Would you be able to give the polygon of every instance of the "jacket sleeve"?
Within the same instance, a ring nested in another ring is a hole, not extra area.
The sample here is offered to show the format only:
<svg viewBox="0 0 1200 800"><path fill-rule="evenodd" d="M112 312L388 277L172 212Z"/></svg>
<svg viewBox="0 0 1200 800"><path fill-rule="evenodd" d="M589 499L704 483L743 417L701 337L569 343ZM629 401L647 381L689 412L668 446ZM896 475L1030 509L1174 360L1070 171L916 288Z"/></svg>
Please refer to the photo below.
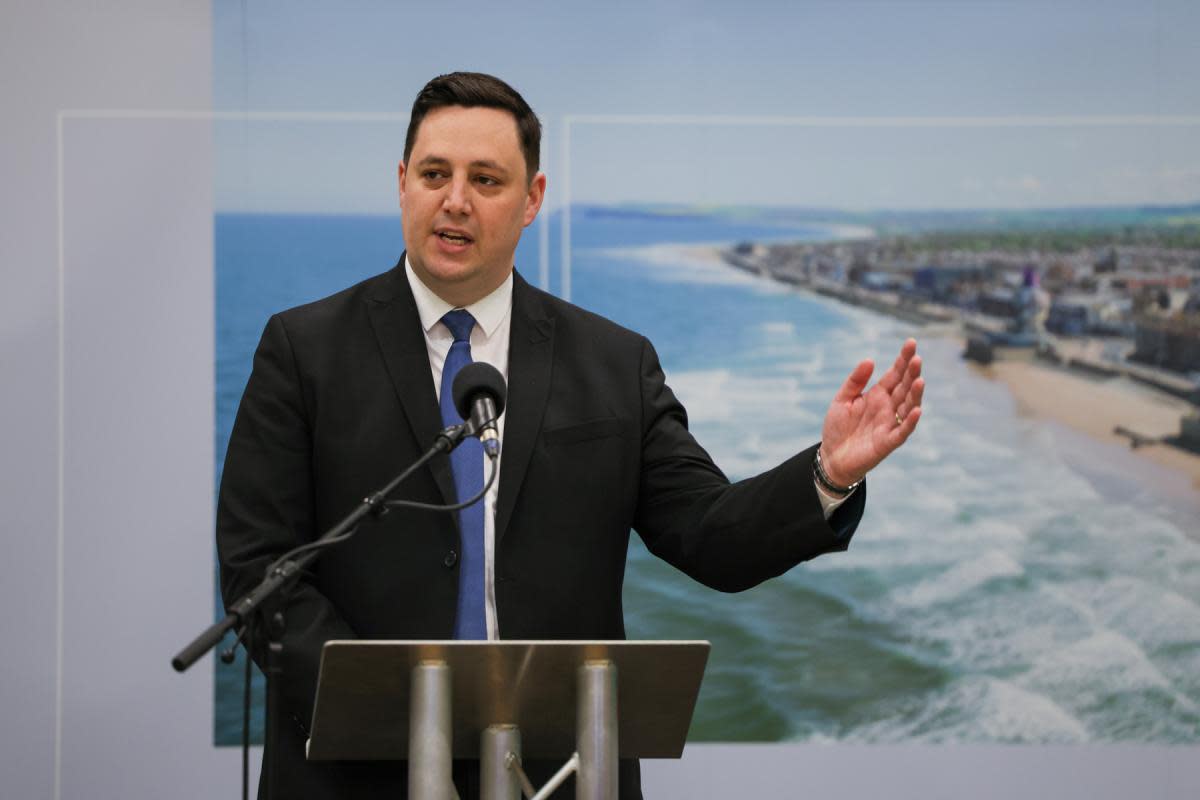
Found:
<svg viewBox="0 0 1200 800"><path fill-rule="evenodd" d="M268 322L254 357L252 372L239 407L226 454L216 516L216 538L223 602L229 607L261 581L269 564L290 549L313 540L320 532L315 530L311 430L296 359L284 322L277 314ZM284 711L306 731L310 724L322 646L326 640L358 638L334 607L313 585L310 574L301 575L286 598L282 659L283 677L281 694ZM258 646L254 657L262 667Z"/></svg>
<svg viewBox="0 0 1200 800"><path fill-rule="evenodd" d="M687 430L687 414L668 386L653 346L644 343L641 362L642 408L642 458L635 527L650 551L702 583L721 591L740 591L756 585L824 552L845 550L861 517L865 502L865 483L826 521L816 491L811 472L817 445L811 446L766 473L731 484Z"/></svg>

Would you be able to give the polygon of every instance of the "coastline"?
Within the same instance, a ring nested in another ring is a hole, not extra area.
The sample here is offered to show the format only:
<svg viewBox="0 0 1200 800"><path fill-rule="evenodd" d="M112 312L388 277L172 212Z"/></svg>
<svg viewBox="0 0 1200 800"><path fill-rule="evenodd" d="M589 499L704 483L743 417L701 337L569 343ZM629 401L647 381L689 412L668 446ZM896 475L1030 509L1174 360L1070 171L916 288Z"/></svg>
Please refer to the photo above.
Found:
<svg viewBox="0 0 1200 800"><path fill-rule="evenodd" d="M1179 478L1175 493L1191 495L1183 498L1188 504L1200 500L1200 455L1160 441L1147 441L1131 446L1131 437L1114 432L1119 427L1150 440L1179 435L1182 416L1195 409L1189 401L1121 377L1095 377L1071 368L1035 359L1011 360L1000 359L987 366L966 362L982 378L1003 383L1016 401L1019 413L1062 425L1100 443L1118 446L1169 471ZM798 288L919 324L932 335L957 339L965 349L960 330L952 330L948 320L928 319L922 314L914 315L911 309L893 309L883 302L861 302L856 298L842 298L839 294L780 280L765 269L757 275L762 279ZM722 263L744 272L750 271L729 262L722 248L714 246L685 247L690 257Z"/></svg>
<svg viewBox="0 0 1200 800"><path fill-rule="evenodd" d="M998 361L988 366L971 365L983 377L1003 383L1015 399L1020 413L1057 422L1100 442L1118 445L1184 477L1193 491L1200 491L1200 456L1165 443L1150 442L1132 448L1130 438L1114 433L1118 425L1148 438L1156 439L1178 433L1182 416L1192 408L1186 401L1137 385L1120 378L1100 380L1082 376L1067 369L1035 361Z"/></svg>

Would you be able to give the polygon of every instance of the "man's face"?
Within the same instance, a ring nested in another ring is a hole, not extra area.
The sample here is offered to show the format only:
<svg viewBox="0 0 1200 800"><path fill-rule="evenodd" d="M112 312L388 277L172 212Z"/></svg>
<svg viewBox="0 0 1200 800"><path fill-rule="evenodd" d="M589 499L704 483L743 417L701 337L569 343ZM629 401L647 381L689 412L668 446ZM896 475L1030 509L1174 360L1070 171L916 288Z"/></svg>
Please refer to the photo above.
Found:
<svg viewBox="0 0 1200 800"><path fill-rule="evenodd" d="M512 269L514 254L522 229L534 220L544 197L545 177L541 172L529 182L515 119L509 112L493 108L452 106L433 110L421 122L407 163L399 166L400 207L408 262L421 280L443 300L462 307L483 298L502 283Z"/></svg>

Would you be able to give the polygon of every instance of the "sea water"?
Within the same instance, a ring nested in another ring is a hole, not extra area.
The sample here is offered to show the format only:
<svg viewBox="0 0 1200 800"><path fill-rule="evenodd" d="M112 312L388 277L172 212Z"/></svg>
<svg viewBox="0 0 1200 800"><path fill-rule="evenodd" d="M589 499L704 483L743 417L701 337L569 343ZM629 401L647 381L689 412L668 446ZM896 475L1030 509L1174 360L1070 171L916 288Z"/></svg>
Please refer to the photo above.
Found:
<svg viewBox="0 0 1200 800"><path fill-rule="evenodd" d="M732 596L702 587L655 558L633 536L624 599L630 639L709 639L713 648L690 738L731 741L1122 742L1194 743L1200 740L1200 558L1194 517L1127 472L1138 459L1020 414L1006 390L966 366L954 339L921 340L928 386L922 423L914 437L869 477L867 509L849 552L825 555L755 589ZM830 238L831 230L719 213L661 214L577 208L572 215L571 300L648 336L660 354L670 384L687 408L692 430L732 480L765 470L819 439L825 409L850 370L864 356L887 368L905 337L922 333L913 326L741 273L706 254L700 244ZM270 313L326 295L393 266L402 248L399 221L391 218L220 215L217 219L217 475L257 339ZM218 666L216 741L233 745L240 737L240 668ZM534 284L538 275L536 233L530 232L517 252L518 269ZM550 253L558 254L559 220L553 221ZM562 291L556 263L551 288Z"/></svg>

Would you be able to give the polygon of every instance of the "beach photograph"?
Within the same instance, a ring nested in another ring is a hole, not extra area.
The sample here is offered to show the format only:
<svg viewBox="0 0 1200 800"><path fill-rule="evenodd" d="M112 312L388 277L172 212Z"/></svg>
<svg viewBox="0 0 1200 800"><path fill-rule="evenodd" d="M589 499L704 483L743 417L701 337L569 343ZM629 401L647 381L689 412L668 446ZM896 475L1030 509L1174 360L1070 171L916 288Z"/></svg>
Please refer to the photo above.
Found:
<svg viewBox="0 0 1200 800"><path fill-rule="evenodd" d="M820 36L847 22L834 8L781 10L767 31L745 12L713 10L675 26L676 36L634 47L601 83L571 65L555 76L501 50L459 62L420 42L371 66L370 77L342 94L370 46L351 56L313 55L329 72L303 85L288 73L286 54L300 41L323 41L323 19L266 3L249 14L214 5L214 106L262 111L215 121L216 482L255 346L270 315L393 268L404 249L394 187L410 96L442 66L494 72L519 88L542 118L548 201L517 247L516 269L527 281L644 335L653 343L696 437L732 481L754 476L817 441L828 402L859 359L872 358L881 373L905 338L917 339L927 385L920 427L903 449L868 476L866 512L848 552L828 555L732 596L702 587L656 558L632 535L623 592L629 639L706 639L713 645L689 736L692 741L881 744L1200 744L1200 174L1198 97L1174 71L1136 72L1145 59L1187 61L1185 44L1145 25L1134 4L1116 4L1082 23L1078 13L1020 3L996 19L985 9L855 16L863 58L849 59ZM242 655L234 665L216 664L213 740L220 746L241 744ZM887 78L878 60L920 35L930 36L971 68L948 78L939 64L917 60ZM562 36L588 22L535 15L530 28L565 65L579 61ZM1068 68L1074 48L1120 40L1131 52L1083 76ZM412 24L381 7L339 26L339 35ZM716 39L754 55L709 65ZM654 8L644 28L663 30L676 19ZM1014 65L1014 41L1041 59ZM1157 87L1157 106L1144 108L1146 86ZM1017 92L1039 77L1046 93ZM802 52L786 32L804 31ZM977 42L985 25L998 43Z"/></svg>

